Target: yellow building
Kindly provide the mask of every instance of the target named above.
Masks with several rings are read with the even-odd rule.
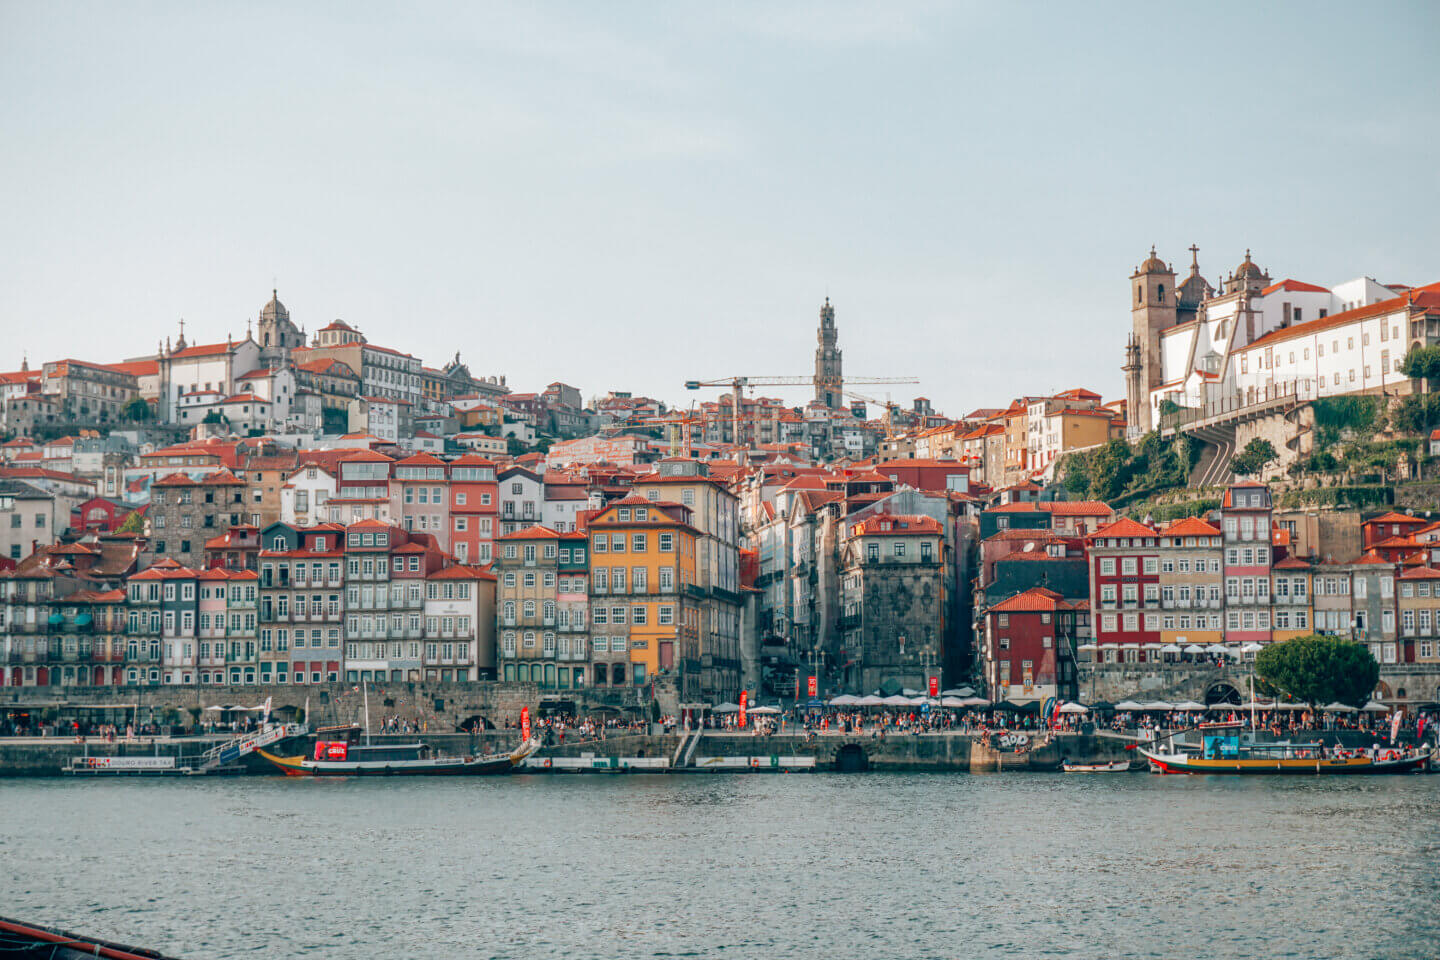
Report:
[[[1194,645],[1206,647],[1223,643],[1222,617],[1221,530],[1199,518],[1191,517],[1179,520],[1160,530],[1159,595],[1161,609],[1159,641],[1164,651],[1172,655]]]
[[[1313,630],[1314,617],[1311,602],[1312,591],[1311,586],[1312,570],[1310,564],[1297,558],[1291,557],[1274,564],[1272,571],[1271,597],[1272,601],[1272,640],[1277,642],[1311,634]]]
[[[592,656],[597,666],[609,662],[609,685],[643,686],[658,676],[676,676],[681,699],[692,702],[700,696],[701,666],[699,631],[702,596],[697,577],[697,543],[702,534],[691,524],[692,509],[682,504],[632,495],[611,504],[588,522],[591,545],[590,599]],[[615,664],[628,664],[628,670],[615,671]],[[596,668],[597,688],[603,688]]]
[[[1399,603],[1402,652],[1401,662],[1433,663],[1440,662],[1440,570],[1428,567],[1409,569],[1399,576]]]

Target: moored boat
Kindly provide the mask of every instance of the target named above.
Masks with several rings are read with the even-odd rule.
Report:
[[[1137,747],[1138,752],[1147,759],[1153,771],[1164,774],[1264,775],[1352,775],[1397,774],[1426,771],[1431,756],[1430,748],[1410,750],[1394,747],[1368,751],[1326,750],[1322,744],[1273,743],[1269,744],[1241,743],[1238,736],[1207,737],[1199,748],[1172,747],[1168,749]]]
[[[540,747],[539,738],[531,738],[508,752],[480,755],[454,756],[435,756],[424,743],[370,746],[338,741],[317,741],[314,756],[276,756],[262,749],[257,751],[263,758],[289,776],[473,776],[506,774],[517,768]]]
[[[1062,771],[1068,773],[1112,773],[1127,772],[1131,769],[1129,761],[1122,760],[1102,763],[1076,763],[1062,760]]]

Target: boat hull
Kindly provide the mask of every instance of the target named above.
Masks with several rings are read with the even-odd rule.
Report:
[[[1165,754],[1137,748],[1156,772],[1166,774],[1259,775],[1365,775],[1400,774],[1424,771],[1427,767],[1430,755],[1428,751],[1411,757],[1376,761],[1367,757],[1331,759],[1315,758],[1230,758],[1206,759],[1183,754]]]
[[[1115,773],[1128,772],[1130,768],[1129,761],[1113,761],[1113,762],[1094,764],[1072,763],[1062,763],[1062,771],[1068,773]]]
[[[532,740],[508,754],[496,754],[474,757],[448,757],[410,760],[366,761],[313,760],[303,756],[279,757],[260,748],[257,753],[288,776],[297,777],[489,776],[509,774],[538,748],[538,741]]]

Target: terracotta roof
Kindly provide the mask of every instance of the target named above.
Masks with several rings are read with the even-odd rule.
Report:
[[[1159,535],[1157,531],[1150,527],[1129,518],[1121,518],[1115,522],[1107,525],[1090,534],[1087,539],[1136,537],[1147,538],[1154,538]]]
[[[1295,292],[1312,292],[1329,293],[1328,289],[1320,286],[1287,278],[1263,289],[1260,295],[1265,296],[1278,291]]]
[[[1160,533],[1166,536],[1191,536],[1212,537],[1221,535],[1221,530],[1198,517],[1188,517],[1176,521],[1161,529]]]
[[[1109,505],[1101,501],[1053,501],[1040,505],[1056,516],[1110,516],[1115,512]]]
[[[1381,557],[1372,551],[1367,552],[1359,558],[1351,562],[1356,565],[1368,565],[1381,564],[1393,567],[1393,563]]]
[[[1307,561],[1294,557],[1287,557],[1287,558],[1274,564],[1273,569],[1299,569],[1310,570],[1312,565]]]
[[[419,452],[394,462],[394,466],[433,466],[442,467],[446,465],[444,461],[429,453]]]
[[[928,516],[885,514],[879,514],[867,518],[851,526],[851,534],[857,536],[882,535],[917,535],[938,534],[942,531],[939,522]]]
[[[1425,525],[1428,521],[1417,517],[1396,512],[1390,511],[1362,522],[1366,524],[1375,523],[1410,524]]]
[[[469,566],[456,564],[445,568],[429,575],[427,579],[434,580],[495,580],[496,576],[493,572],[477,566]]]
[[[227,354],[246,341],[241,341],[237,344],[232,342],[190,346],[182,350],[175,351],[170,354],[171,359],[179,359]]]
[[[158,375],[158,361],[154,360],[135,361],[105,365],[110,369],[137,377]]]
[[[503,540],[550,539],[557,539],[561,536],[557,531],[542,525],[533,525],[533,526],[504,535],[498,539]]]
[[[1440,570],[1426,566],[1414,568],[1406,571],[1401,574],[1399,579],[1404,580],[1433,580],[1440,579]]]
[[[986,611],[987,615],[993,614],[1017,612],[1049,612],[1069,608],[1060,593],[1041,587],[1035,587],[991,606]]]

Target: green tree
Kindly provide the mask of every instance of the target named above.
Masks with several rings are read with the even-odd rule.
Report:
[[[144,529],[144,518],[141,512],[137,510],[132,510],[125,518],[117,530],[118,533],[129,535],[138,535],[143,533]]]
[[[202,421],[207,424],[221,424],[225,423],[225,418],[221,415],[219,411],[211,410]]]
[[[137,397],[129,402],[124,409],[124,416],[131,421],[140,422],[150,419],[151,415],[151,409],[148,403],[144,400]]]
[[[1435,380],[1440,377],[1440,346],[1428,346],[1411,349],[1407,354],[1402,364],[1401,371],[1408,377],[1415,379]]]
[[[521,455],[526,452],[526,447],[524,443],[514,436],[506,438],[507,450],[508,455],[513,457]]]
[[[1256,657],[1255,670],[1265,692],[1280,694],[1313,706],[1336,701],[1358,707],[1368,699],[1378,682],[1379,666],[1367,646],[1339,638],[1313,634],[1269,645]]]
[[[1091,474],[1090,495],[1094,500],[1108,501],[1117,497],[1123,492],[1128,475],[1126,469],[1131,458],[1130,446],[1122,439],[1117,438],[1109,441],[1097,451],[1094,457]]]
[[[1231,458],[1230,468],[1237,474],[1248,475],[1258,474],[1279,459],[1278,453],[1268,439],[1256,438],[1250,441],[1242,451]]]

